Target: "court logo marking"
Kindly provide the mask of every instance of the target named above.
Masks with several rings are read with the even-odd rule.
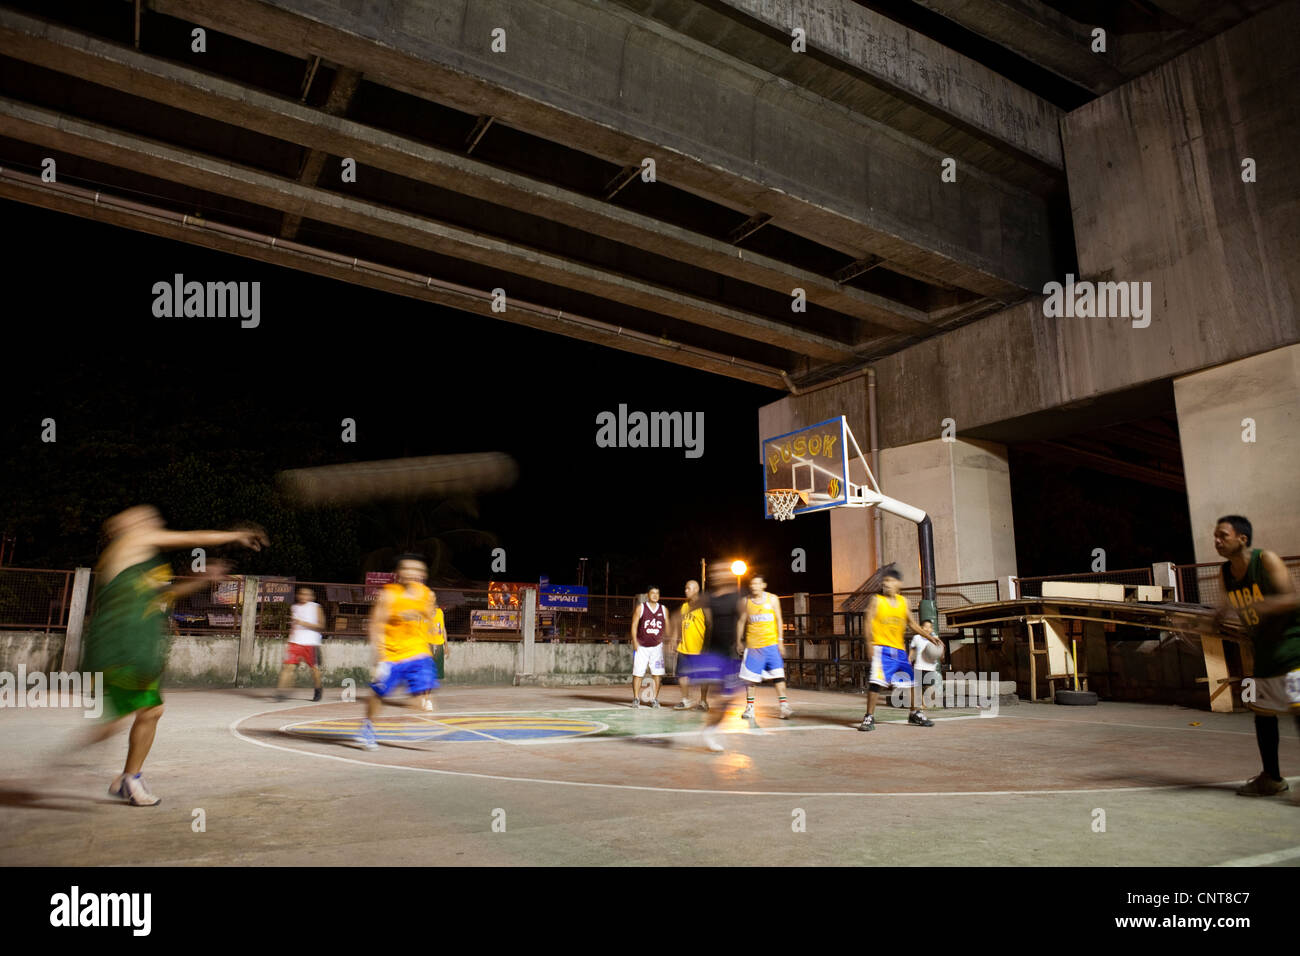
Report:
[[[414,715],[376,719],[373,724],[376,739],[381,742],[467,742],[487,740],[497,742],[573,738],[602,732],[608,729],[608,725],[599,721],[543,715],[491,714],[487,715],[452,715],[441,717],[434,715]],[[303,721],[280,727],[282,733],[315,738],[351,740],[361,732],[363,717],[341,718]]]

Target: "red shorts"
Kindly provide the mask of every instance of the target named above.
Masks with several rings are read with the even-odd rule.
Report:
[[[302,663],[310,667],[317,667],[317,647],[309,645],[304,645],[288,642],[284,665],[295,665]]]

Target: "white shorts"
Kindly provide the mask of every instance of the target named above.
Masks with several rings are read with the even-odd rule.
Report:
[[[1284,675],[1266,678],[1254,678],[1255,700],[1247,704],[1250,709],[1259,713],[1279,715],[1300,714],[1300,667]]]
[[[651,647],[645,647],[637,645],[634,654],[633,673],[634,677],[645,677],[647,666],[653,676],[664,676],[665,668],[663,648],[662,644]]]

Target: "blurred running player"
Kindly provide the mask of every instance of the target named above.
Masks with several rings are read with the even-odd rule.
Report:
[[[378,749],[373,723],[386,698],[405,686],[411,696],[403,705],[423,709],[428,693],[438,686],[430,646],[430,626],[434,618],[433,594],[425,585],[427,567],[421,559],[407,555],[399,560],[396,571],[396,582],[385,585],[377,598],[369,620],[369,631],[373,668],[372,695],[366,700],[366,715],[361,732],[355,740],[368,750]]]
[[[716,688],[715,701],[717,706],[710,708],[703,737],[705,745],[713,752],[721,752],[725,749],[715,730],[728,711],[731,699],[739,689],[741,683],[740,670],[743,647],[741,616],[741,600],[729,584],[730,565],[722,562],[710,565],[707,579],[715,582],[713,591],[700,602],[705,624],[700,651],[691,663],[692,683],[704,692],[709,688]],[[720,702],[716,701],[718,694],[723,698]]]
[[[105,701],[105,720],[89,737],[88,743],[102,741],[123,727],[125,719],[133,715],[125,766],[109,787],[109,793],[135,806],[152,806],[161,802],[144,783],[141,770],[152,746],[163,707],[161,680],[167,657],[168,615],[171,603],[182,594],[198,589],[208,583],[201,579],[170,588],[171,568],[159,551],[238,544],[258,551],[268,540],[260,530],[214,531],[168,531],[157,509],[144,505],[130,508],[110,518],[104,525],[109,539],[96,568],[95,613],[87,632],[83,670],[103,675],[100,693]],[[212,562],[206,577],[213,578],[227,570],[220,562]]]
[[[756,575],[751,580],[751,594],[742,607],[739,624],[746,646],[739,676],[749,684],[746,689],[747,701],[743,717],[754,723],[754,687],[766,679],[774,679],[779,701],[781,719],[787,719],[794,714],[787,701],[784,663],[780,649],[780,636],[784,631],[779,599],[765,590],[766,583],[763,577]]]

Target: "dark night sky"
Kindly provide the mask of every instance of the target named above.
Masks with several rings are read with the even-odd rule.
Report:
[[[831,587],[829,517],[822,513],[779,524],[763,519],[756,409],[781,393],[652,359],[18,204],[0,201],[0,215],[13,242],[7,260],[4,465],[0,475],[0,528],[17,532],[17,565],[64,568],[94,560],[98,527],[113,510],[144,500],[158,504],[174,527],[219,526],[247,518],[278,532],[280,547],[256,556],[236,555],[237,569],[316,580],[360,580],[363,557],[388,546],[405,525],[392,507],[351,510],[328,520],[279,507],[269,490],[275,472],[286,468],[407,456],[492,451],[510,453],[521,467],[515,488],[479,497],[477,513],[435,514],[434,530],[474,527],[492,540],[451,537],[451,579],[575,582],[578,558],[589,558],[587,584],[603,591],[605,560],[610,561],[614,593],[635,593],[653,582],[675,595],[705,557],[742,557],[765,574],[772,590],[826,592]],[[1092,546],[1105,546],[1110,568],[1193,559],[1185,496],[1081,468],[1051,465],[1010,449],[1019,573],[1029,575],[1089,570]],[[179,272],[192,281],[261,281],[261,326],[243,330],[236,319],[159,319],[152,316],[153,285]],[[601,449],[595,444],[596,416],[624,403],[630,410],[704,412],[704,455],[688,460],[682,449]],[[57,421],[58,443],[40,442],[40,422],[49,416]],[[507,572],[491,573],[492,545],[506,548]],[[344,417],[357,420],[357,444],[339,441]],[[806,573],[789,570],[794,547],[807,551]]]
[[[829,590],[829,518],[819,514],[779,526],[763,519],[756,408],[781,396],[765,388],[436,306],[4,201],[0,210],[8,235],[25,237],[9,247],[8,341],[26,340],[5,362],[5,499],[0,524],[14,526],[15,490],[27,494],[23,528],[39,527],[19,539],[18,565],[94,549],[83,529],[98,526],[105,514],[66,515],[87,507],[76,499],[91,485],[121,476],[123,505],[168,479],[167,466],[192,454],[211,472],[224,504],[213,510],[236,517],[228,497],[241,472],[269,479],[277,469],[342,461],[500,450],[517,459],[522,477],[512,490],[480,497],[477,527],[493,533],[507,553],[507,573],[490,575],[488,547],[462,549],[454,565],[467,577],[573,582],[579,557],[590,558],[589,583],[603,590],[603,562],[612,560],[614,588],[628,594],[653,579],[673,595],[705,556],[742,557],[766,571],[773,590]],[[237,320],[154,319],[152,285],[179,272],[189,280],[262,281],[261,326],[243,330]],[[602,449],[595,446],[596,415],[624,403],[632,410],[704,412],[704,455],[691,461],[681,449]],[[164,506],[165,515],[177,526],[204,518],[203,502],[190,502],[183,516]],[[359,574],[355,555],[333,555],[319,566]],[[799,545],[809,552],[807,574],[791,573],[789,551]],[[358,443],[345,446],[339,439],[343,417],[356,418]],[[294,567],[278,567],[273,550],[258,560],[263,573],[297,574]],[[40,421],[56,419],[58,443],[40,443]],[[125,441],[150,449],[125,461],[112,450]],[[58,483],[47,499],[37,490]]]

